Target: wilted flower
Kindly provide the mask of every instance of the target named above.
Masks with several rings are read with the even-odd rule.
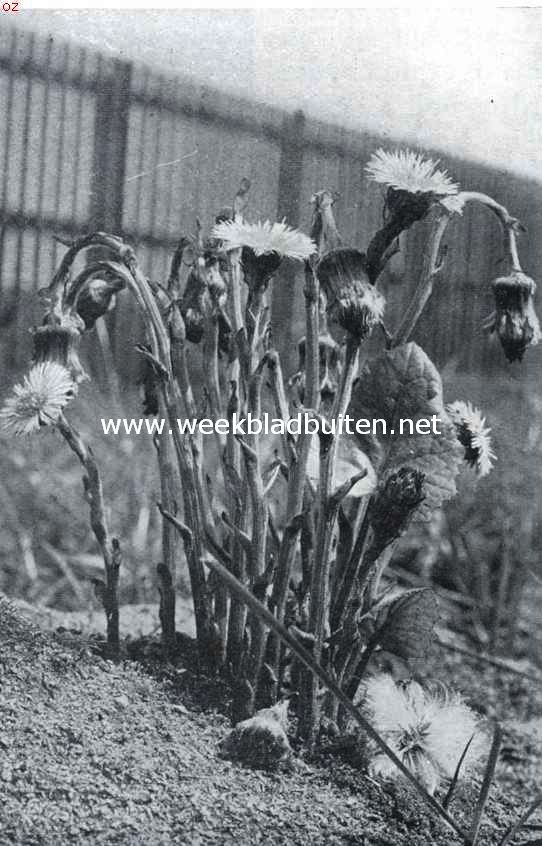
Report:
[[[382,482],[376,495],[371,510],[371,522],[374,538],[373,542],[378,555],[390,543],[401,535],[406,528],[411,517],[415,510],[425,499],[424,488],[425,475],[420,471],[407,467],[401,467],[398,471],[391,474]]]
[[[0,419],[3,426],[12,430],[17,435],[29,434],[44,426],[55,422],[66,405],[74,396],[77,390],[77,386],[66,368],[54,362],[44,362],[35,365],[23,379],[23,383],[14,387],[13,396],[7,399],[4,406],[0,411]]]
[[[231,332],[231,327],[224,311],[227,294],[227,286],[221,273],[219,261],[216,255],[207,250],[198,260],[188,277],[183,295],[180,301],[180,312],[184,320],[184,331],[187,339],[194,343],[199,343],[203,338],[206,320],[212,317],[217,317],[219,328],[219,347],[224,352],[228,351]]]
[[[250,224],[237,219],[217,223],[212,232],[212,237],[222,242],[223,249],[227,251],[242,248],[241,258],[246,280],[250,287],[255,289],[265,287],[280,265],[282,259],[286,257],[302,261],[308,259],[316,250],[316,246],[308,236],[288,226],[284,221],[272,224],[268,221]]]
[[[384,297],[371,285],[366,270],[366,262],[365,255],[357,250],[349,248],[340,248],[327,252],[317,265],[316,273],[328,300],[328,308],[333,318],[349,333],[361,340],[367,337],[382,318],[385,305]]]
[[[33,329],[33,351],[32,360],[34,364],[53,362],[58,364],[69,371],[73,380],[78,383],[86,379],[87,375],[81,364],[79,357],[79,349],[83,324],[79,317],[63,315],[62,322],[50,321],[46,320],[42,325]]]
[[[479,410],[475,408],[468,402],[457,401],[447,406],[447,410],[454,425],[459,442],[465,447],[464,458],[470,466],[476,469],[478,476],[482,477],[488,474],[496,457],[491,447],[490,429],[486,427],[484,418]]]
[[[366,173],[371,180],[384,184],[393,189],[414,194],[427,193],[441,197],[456,194],[459,187],[451,180],[446,171],[438,168],[439,160],[425,159],[422,154],[407,150],[401,150],[394,152],[387,152],[380,147],[372,156],[366,167]]]
[[[485,328],[492,332],[497,333],[506,356],[510,362],[521,361],[527,347],[537,345],[541,336],[539,322],[534,307],[535,282],[522,271],[514,270],[507,276],[496,279],[492,284],[495,300],[496,310],[486,322]]]
[[[477,717],[458,694],[451,694],[443,688],[432,691],[426,690],[414,681],[400,687],[389,675],[381,675],[370,679],[366,686],[365,703],[373,718],[373,725],[404,764],[424,785],[431,795],[437,790],[442,779],[452,779],[462,754],[473,737],[461,768],[461,776],[466,777],[479,760],[485,749],[486,743]],[[373,773],[385,778],[402,778],[401,774],[393,762],[381,753],[377,753],[372,764]]]

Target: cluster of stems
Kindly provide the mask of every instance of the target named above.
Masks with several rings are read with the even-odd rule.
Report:
[[[311,745],[319,730],[323,710],[333,721],[352,716],[464,843],[475,843],[478,831],[464,832],[442,806],[427,792],[352,703],[379,642],[379,631],[370,625],[382,597],[381,581],[397,542],[424,497],[424,475],[407,466],[378,482],[370,494],[351,496],[368,471],[353,469],[351,477],[337,479],[339,437],[332,434],[284,434],[270,445],[260,434],[235,435],[233,427],[204,448],[201,434],[180,433],[178,419],[203,417],[232,419],[234,414],[256,418],[269,408],[284,421],[301,408],[316,419],[336,418],[347,413],[368,334],[380,323],[386,348],[395,348],[409,340],[442,268],[442,243],[452,212],[445,204],[425,201],[411,208],[402,199],[399,218],[388,219],[364,253],[343,246],[333,215],[334,196],[327,190],[315,194],[312,237],[317,249],[304,268],[305,329],[299,373],[286,382],[279,353],[272,345],[267,298],[272,274],[281,262],[266,255],[263,270],[257,255],[240,248],[223,251],[216,243],[182,237],[163,286],[149,282],[140,269],[134,250],[118,238],[98,232],[71,243],[47,291],[51,303],[47,323],[79,326],[82,301],[97,314],[109,307],[112,295],[125,287],[134,296],[144,321],[146,343],[139,345],[154,391],[147,410],[161,415],[169,424],[154,438],[161,484],[159,508],[162,518],[162,560],[157,567],[163,645],[169,658],[176,656],[175,587],[181,540],[190,579],[200,662],[207,672],[219,672],[232,681],[235,722],[280,699],[287,687],[297,689],[299,734]],[[98,586],[107,618],[108,644],[118,654],[120,546],[108,529],[102,484],[93,452],[62,414],[55,424],[83,466],[91,525],[104,558],[105,582]],[[427,214],[432,222],[420,280],[394,334],[381,323],[380,294],[375,293],[380,273],[395,251],[400,232]],[[520,269],[515,240],[520,225],[503,207],[485,195],[467,191],[457,197],[457,209],[469,201],[481,202],[495,212],[503,231],[505,251],[512,271]],[[201,342],[204,385],[193,383],[188,346]],[[101,254],[72,279],[71,270],[78,255],[88,249]],[[343,355],[328,328],[328,316],[337,319],[342,329]],[[234,218],[245,208],[247,185],[237,195],[232,212]],[[318,447],[318,473],[309,473],[316,440]],[[111,288],[89,287],[99,276],[111,281]],[[339,270],[330,292],[330,272],[336,259]],[[183,287],[181,275],[188,263],[191,269]],[[326,270],[321,280],[318,271],[324,257]]]
[[[134,250],[113,236],[96,232],[70,245],[48,289],[52,316],[76,314],[80,299],[93,279],[106,273],[134,295],[144,320],[147,342],[139,347],[155,379],[159,412],[170,425],[155,441],[161,484],[159,507],[163,516],[163,557],[157,568],[163,643],[169,657],[175,656],[175,585],[181,538],[190,579],[200,660],[207,670],[224,673],[234,686],[233,719],[249,717],[257,707],[274,703],[288,685],[298,687],[299,733],[311,743],[316,738],[323,708],[331,718],[339,717],[337,697],[323,698],[315,673],[300,664],[275,631],[216,575],[206,576],[205,562],[211,556],[283,626],[290,625],[318,663],[354,698],[377,643],[366,624],[379,601],[381,578],[412,512],[423,498],[423,479],[419,479],[420,495],[386,535],[378,505],[382,490],[358,498],[349,495],[366,471],[352,472],[350,479],[335,480],[339,437],[302,432],[295,438],[286,434],[270,447],[260,434],[215,436],[212,451],[199,434],[181,433],[176,421],[188,417],[233,418],[234,413],[260,418],[263,409],[273,408],[277,417],[287,420],[299,398],[289,397],[278,351],[272,346],[267,299],[270,279],[261,273],[255,256],[238,247],[218,256],[219,246],[182,237],[164,285],[149,282],[141,271]],[[342,364],[330,396],[325,351],[332,343],[326,317],[334,312],[318,273],[319,260],[344,250],[335,222],[332,193],[323,190],[314,196],[312,236],[318,250],[305,264],[305,328],[302,365],[303,409],[313,416],[335,418],[347,412],[368,329],[352,332],[352,320],[345,325]],[[57,425],[85,468],[92,526],[103,553],[106,575],[103,599],[107,615],[109,642],[118,647],[119,550],[107,529],[101,484],[93,455],[63,417]],[[441,243],[452,212],[437,203],[430,211],[433,221],[421,277],[412,300],[394,334],[381,333],[388,348],[403,344],[410,338],[442,266]],[[396,248],[389,233],[398,234],[387,221],[385,233],[377,233],[368,248],[367,285],[376,285],[378,274]],[[517,222],[493,199],[470,192],[461,195],[464,201],[479,200],[494,211],[502,225],[507,253],[514,268],[517,264],[515,241]],[[198,339],[202,345],[204,387],[192,383],[187,328],[197,310]],[[188,315],[180,278],[185,250],[190,250],[192,282],[197,292]],[[77,277],[70,279],[70,270],[79,253],[90,248],[107,256],[91,263]],[[316,438],[319,448],[317,483],[308,471]],[[365,281],[350,280],[350,298],[358,296]],[[219,472],[211,474],[205,459],[211,451]],[[228,352],[223,351],[223,327],[229,331]],[[284,507],[276,510],[276,491]]]

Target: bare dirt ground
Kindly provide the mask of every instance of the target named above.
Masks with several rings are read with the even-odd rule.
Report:
[[[63,844],[122,844],[128,846],[159,846],[163,844],[259,844],[301,846],[348,844],[362,846],[441,846],[457,842],[453,834],[432,818],[412,795],[395,786],[379,784],[337,757],[321,755],[317,762],[305,761],[287,771],[267,772],[245,768],[220,758],[217,746],[230,727],[227,718],[216,710],[204,709],[194,701],[194,680],[182,668],[159,677],[134,661],[115,664],[98,656],[93,639],[67,631],[52,633],[40,628],[14,605],[0,597],[0,846],[56,846]],[[505,827],[535,795],[542,751],[542,689],[531,681],[482,665],[470,665],[450,652],[438,656],[438,677],[455,685],[480,712],[502,721],[506,733],[496,783],[493,787],[480,844],[496,844]],[[460,791],[450,810],[461,820],[472,811],[474,787]],[[514,843],[542,843],[524,831]]]

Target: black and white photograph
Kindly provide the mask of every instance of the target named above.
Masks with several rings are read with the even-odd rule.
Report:
[[[542,7],[260,8],[84,8],[41,8],[7,0],[0,19],[0,846],[542,846],[542,93]]]

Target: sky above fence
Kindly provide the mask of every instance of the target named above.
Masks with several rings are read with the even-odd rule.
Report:
[[[308,115],[443,150],[542,179],[542,9],[404,9],[274,10],[115,12],[24,11],[17,20],[41,32],[71,38],[99,49],[144,61],[176,74],[186,74],[225,90],[290,109],[302,107]]]

